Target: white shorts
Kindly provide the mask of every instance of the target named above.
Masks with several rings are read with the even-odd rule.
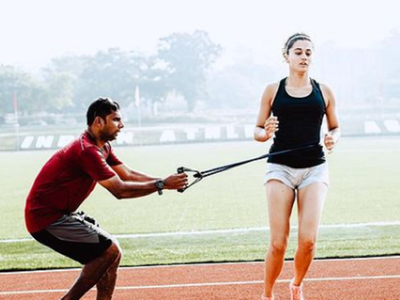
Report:
[[[293,189],[299,189],[303,188],[308,185],[313,183],[320,182],[325,184],[329,187],[329,167],[327,162],[316,166],[305,168],[293,168],[285,165],[272,163],[267,163],[267,169],[266,173],[264,177],[264,185],[270,180],[278,180],[285,184]]]

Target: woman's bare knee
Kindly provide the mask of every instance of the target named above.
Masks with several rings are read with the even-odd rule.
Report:
[[[273,256],[277,257],[284,256],[287,246],[287,241],[271,241],[270,248],[270,252],[271,252]]]
[[[300,239],[299,242],[298,246],[301,251],[304,252],[311,253],[309,252],[314,252],[316,248],[316,239],[314,238],[302,238],[304,239]]]

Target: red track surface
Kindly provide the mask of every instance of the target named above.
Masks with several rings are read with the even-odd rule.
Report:
[[[114,299],[121,300],[144,299],[148,300],[157,299],[198,300],[202,299],[211,300],[229,299],[238,300],[259,300],[263,289],[263,263],[237,263],[235,264],[214,264],[127,268],[121,268]],[[305,292],[307,300],[400,300],[400,257],[345,260],[315,260],[309,272],[305,284]],[[21,300],[42,300],[59,299],[73,282],[79,273],[79,270],[0,273],[0,299]],[[275,291],[277,299],[282,300],[289,299],[288,288],[288,283],[293,274],[292,262],[286,262]],[[91,291],[82,299],[95,299],[95,291]]]

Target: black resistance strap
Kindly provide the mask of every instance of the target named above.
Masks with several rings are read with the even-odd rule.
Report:
[[[272,153],[265,154],[261,156],[246,160],[218,167],[203,171],[200,171],[184,167],[179,167],[177,170],[178,173],[190,172],[194,173],[193,177],[196,179],[193,182],[189,184],[183,189],[178,190],[178,192],[183,192],[187,189],[200,181],[204,178],[224,171],[246,164],[255,161],[270,157],[275,156],[306,149],[311,148],[318,146],[318,144],[314,143],[308,145],[290,149],[279,151]]]

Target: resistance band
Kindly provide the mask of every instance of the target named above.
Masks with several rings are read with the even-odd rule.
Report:
[[[199,182],[204,178],[224,171],[246,164],[255,161],[270,157],[284,154],[301,150],[306,150],[304,149],[312,148],[318,145],[314,143],[308,145],[290,149],[279,151],[272,153],[265,154],[261,156],[254,158],[234,163],[218,167],[203,171],[200,171],[184,167],[179,167],[177,170],[178,173],[193,172],[193,177],[196,179],[191,183],[189,184],[183,189],[178,190],[178,192],[183,192],[190,187]]]

